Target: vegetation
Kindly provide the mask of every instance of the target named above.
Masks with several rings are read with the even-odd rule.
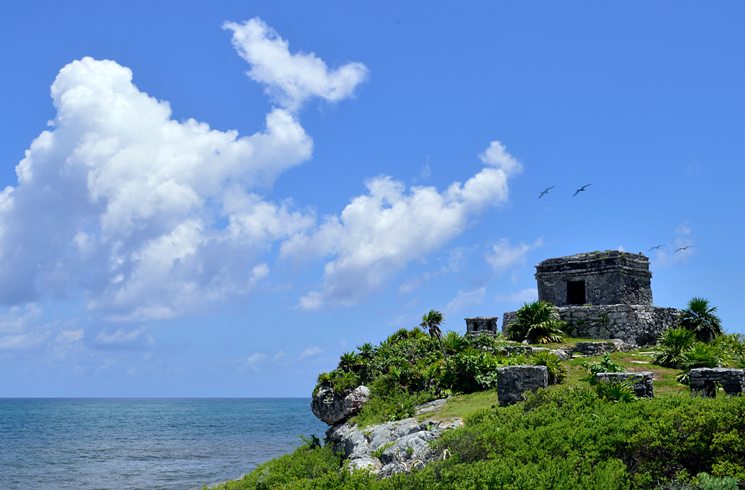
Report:
[[[553,305],[541,300],[524,304],[516,313],[516,319],[510,326],[509,332],[511,340],[522,341],[526,341],[532,344],[539,343],[543,344],[557,342],[561,342],[564,334],[562,330],[566,323],[562,321],[555,314]]]
[[[710,342],[723,333],[720,318],[715,314],[717,309],[709,304],[708,300],[698,297],[694,297],[689,302],[687,308],[683,310],[681,317],[680,323],[682,327],[694,332],[698,340],[702,342]]]
[[[561,386],[531,394],[525,402],[508,407],[485,408],[468,417],[463,428],[447,432],[435,444],[436,451],[451,455],[418,471],[381,480],[366,473],[342,470],[342,462],[326,448],[305,446],[290,454],[264,464],[242,479],[217,486],[225,490],[269,488],[305,489],[310,488],[389,489],[500,488],[563,489],[586,488],[620,489],[659,489],[737,488],[737,480],[745,480],[745,397],[706,399],[683,396],[667,396],[634,403],[614,403],[601,399],[592,388]]]
[[[466,426],[445,433],[432,447],[442,458],[417,471],[380,480],[365,471],[349,472],[340,456],[311,438],[295,452],[263,464],[242,479],[222,484],[218,489],[311,488],[387,489],[493,488],[734,489],[745,480],[745,397],[692,398],[678,381],[685,382],[688,370],[695,367],[731,366],[745,368],[745,341],[741,335],[722,335],[712,307],[694,298],[689,305],[691,321],[662,334],[656,351],[615,352],[592,358],[562,361],[548,350],[518,355],[502,337],[489,335],[463,336],[455,332],[441,333],[442,314],[433,309],[423,316],[420,328],[398,330],[376,347],[369,343],[341,356],[337,368],[319,376],[317,388],[326,385],[343,392],[365,383],[373,396],[354,420],[361,426],[412,416],[417,405],[438,397],[448,396],[448,401],[437,413],[425,415],[433,418],[464,417]],[[496,368],[516,364],[546,365],[551,384],[563,383],[528,395],[526,401],[509,407],[496,407]],[[561,324],[548,304],[539,302],[523,305],[510,333],[514,340],[566,346]],[[656,398],[637,401],[630,383],[594,383],[596,373],[647,370],[654,372]]]

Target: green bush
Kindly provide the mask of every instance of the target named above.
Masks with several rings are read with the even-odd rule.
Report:
[[[553,305],[541,300],[524,304],[516,313],[516,319],[510,324],[509,331],[509,335],[512,340],[521,341],[526,341],[529,343],[542,343],[561,342],[563,338],[563,329],[566,323],[559,319],[557,314],[555,313]]]
[[[530,364],[546,366],[548,371],[548,383],[552,385],[561,383],[566,379],[567,371],[558,356],[550,352],[544,351],[541,351],[534,353],[530,359]]]
[[[689,301],[687,308],[682,311],[680,321],[681,327],[685,328],[694,332],[698,340],[704,342],[710,342],[723,333],[721,321],[716,314],[717,308],[710,305],[707,299],[695,297]]]
[[[598,395],[598,397],[604,400],[614,402],[627,402],[634,401],[636,398],[633,388],[630,382],[614,382],[600,382],[595,385],[595,390]]]
[[[670,328],[664,331],[658,341],[658,348],[661,350],[656,354],[654,362],[659,365],[667,367],[680,368],[682,364],[684,354],[692,347],[695,342],[695,333],[690,329],[682,328]]]
[[[490,352],[469,348],[448,358],[443,375],[443,384],[455,392],[468,393],[490,389],[496,386],[496,370],[501,364],[501,359]]]
[[[619,364],[615,363],[612,359],[610,354],[606,353],[602,357],[600,362],[588,362],[586,361],[582,363],[582,367],[588,370],[589,374],[584,380],[591,384],[595,384],[597,380],[595,376],[599,373],[605,373],[622,372],[626,370]]]

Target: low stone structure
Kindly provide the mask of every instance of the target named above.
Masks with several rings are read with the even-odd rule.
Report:
[[[636,396],[642,398],[654,398],[653,377],[653,372],[623,372],[621,373],[597,373],[594,378],[600,383],[622,383],[629,382]]]
[[[508,405],[516,403],[524,399],[524,393],[548,386],[548,369],[544,366],[533,366],[520,365],[516,366],[508,366],[497,369],[497,388],[498,400],[500,405]]]
[[[698,395],[706,397],[716,397],[717,384],[720,384],[727,395],[737,395],[745,392],[745,369],[715,368],[695,368],[690,370],[689,375],[689,384],[692,395]]]
[[[366,386],[362,385],[350,391],[339,393],[329,386],[321,386],[318,391],[313,397],[311,401],[311,409],[314,415],[321,420],[329,425],[334,425],[344,421],[351,416],[359,412],[364,404],[370,399],[370,391]]]
[[[680,312],[674,308],[660,308],[652,305],[651,277],[648,258],[643,255],[616,251],[586,253],[544,260],[535,267],[539,299],[553,304],[560,319],[568,323],[563,332],[572,337],[602,339],[620,339],[628,343],[639,345],[653,345],[665,329],[678,324]],[[504,313],[502,325],[503,333],[508,334],[510,325],[515,319],[516,312]]]
[[[538,347],[527,345],[505,345],[499,348],[501,351],[508,356],[515,355],[531,355],[540,352],[548,352],[557,356],[561,360],[567,360],[571,359],[571,353],[563,349],[549,349],[545,347]]]
[[[473,318],[465,318],[467,330],[466,331],[466,335],[471,335],[487,333],[496,335],[498,332],[497,321],[497,317],[475,317]]]
[[[634,346],[619,339],[612,339],[608,341],[594,342],[577,342],[571,350],[572,354],[579,354],[587,356],[595,356],[618,351],[625,351],[632,350]]]

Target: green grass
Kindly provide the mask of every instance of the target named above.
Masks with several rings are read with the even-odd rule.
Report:
[[[486,391],[454,396],[448,398],[447,403],[436,412],[420,416],[420,419],[434,418],[439,420],[443,420],[455,417],[464,418],[473,414],[480,410],[492,408],[497,405],[497,394],[495,389]]]

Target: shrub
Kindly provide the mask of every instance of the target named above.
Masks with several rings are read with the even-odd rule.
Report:
[[[655,357],[654,362],[659,365],[667,367],[679,368],[682,364],[683,354],[689,350],[693,345],[695,341],[695,334],[691,329],[682,328],[670,328],[664,331],[658,341],[658,346],[660,350]]]
[[[534,353],[530,359],[530,363],[533,365],[539,365],[546,366],[548,371],[548,384],[557,384],[561,383],[566,379],[567,371],[558,356],[550,352],[544,351],[540,351],[535,353]]]
[[[595,390],[598,395],[598,397],[604,400],[614,402],[629,402],[635,400],[636,396],[630,382],[600,382],[595,385]]]
[[[469,393],[489,389],[496,386],[496,370],[500,365],[500,358],[488,351],[480,351],[470,348],[448,357],[443,376],[443,385],[456,392]]]
[[[595,376],[599,373],[604,373],[623,372],[624,368],[612,360],[610,354],[606,353],[602,357],[600,362],[593,362],[591,363],[586,361],[582,363],[582,366],[589,371],[589,375],[583,379],[591,384],[595,384],[597,380]]]
[[[565,327],[565,322],[561,321],[555,313],[553,305],[541,300],[524,304],[516,313],[516,319],[510,326],[509,331],[509,335],[512,340],[522,341],[526,340],[529,343],[542,343],[561,342],[564,334],[561,329]]]

